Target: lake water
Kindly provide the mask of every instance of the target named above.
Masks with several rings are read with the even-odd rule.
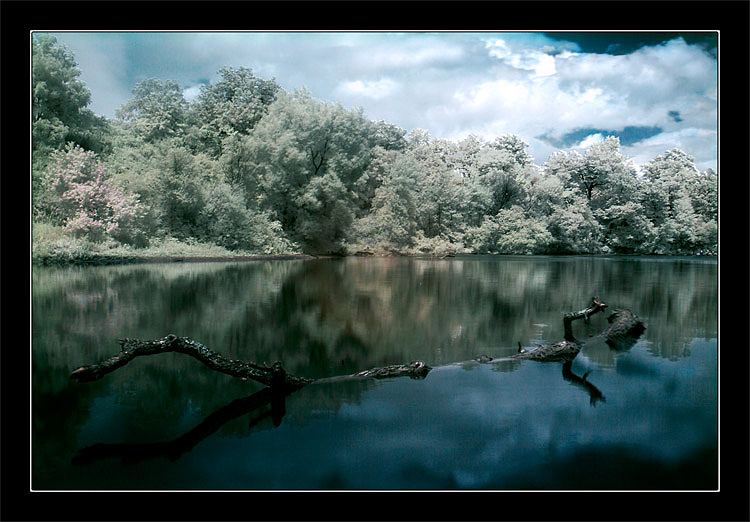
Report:
[[[524,490],[714,490],[718,484],[718,284],[715,258],[466,256],[446,259],[361,258],[221,263],[183,263],[32,269],[32,487],[36,490],[235,490],[467,489]],[[69,380],[72,369],[101,360],[119,352],[118,338],[159,339],[171,333],[193,339],[230,358],[270,363],[277,360],[293,375],[318,378],[350,374],[373,367],[421,360],[434,368],[422,381],[405,378],[312,384],[287,396],[283,404],[268,405],[261,385],[213,372],[191,357],[173,353],[138,358],[97,382],[81,384]],[[585,307],[597,295],[612,308],[630,308],[643,320],[647,329],[631,347],[615,352],[597,335],[607,327],[606,312],[573,324],[573,332],[585,344],[568,374],[561,363],[511,360],[481,364],[469,362],[482,353],[501,359],[526,346],[563,339],[562,314]]]

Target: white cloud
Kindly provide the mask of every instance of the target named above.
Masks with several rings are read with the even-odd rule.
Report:
[[[559,137],[581,128],[618,130],[628,126],[659,126],[664,132],[622,151],[646,161],[676,145],[702,161],[715,163],[717,120],[716,59],[679,39],[660,46],[645,47],[627,55],[587,54],[564,42],[552,40],[539,33],[344,33],[171,33],[165,34],[69,33],[60,37],[70,43],[92,95],[92,109],[109,116],[128,99],[136,80],[146,76],[177,80],[185,89],[186,99],[196,95],[198,83],[215,80],[220,66],[248,67],[263,78],[273,77],[287,91],[305,86],[316,98],[362,107],[369,118],[384,120],[407,129],[426,128],[433,136],[453,139],[473,134],[489,140],[501,134],[514,133],[531,145],[530,151],[540,165],[557,149],[539,136]],[[675,122],[669,111],[678,111],[681,121]]]
[[[197,98],[200,93],[200,85],[196,85],[190,87],[183,90],[183,98],[189,102],[193,101]]]
[[[525,48],[515,52],[509,47],[505,40],[497,38],[486,41],[486,45],[489,55],[514,68],[533,72],[532,78],[548,76],[555,74],[555,61],[554,57],[548,54],[550,46],[546,46],[540,49],[531,49]]]
[[[717,169],[717,131],[709,129],[687,128],[670,132],[665,132],[639,142],[636,146],[626,147],[621,147],[623,153],[632,158],[634,162],[639,165],[649,162],[657,156],[671,149],[678,148],[694,157],[696,166],[701,170],[709,168]]]
[[[600,96],[603,94],[603,90],[599,88],[589,88],[582,94],[576,100],[579,105],[581,104],[593,102]]]
[[[340,84],[336,87],[335,92],[341,96],[350,97],[363,97],[378,100],[391,96],[397,90],[399,86],[396,82],[388,78],[384,78],[376,81],[364,81],[360,80],[350,81],[346,81]]]
[[[579,143],[574,148],[586,149],[597,143],[604,141],[604,136],[600,133],[596,133],[590,135],[586,137]]]

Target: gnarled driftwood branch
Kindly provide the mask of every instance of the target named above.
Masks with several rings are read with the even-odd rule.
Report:
[[[236,377],[253,380],[266,386],[293,389],[300,388],[316,380],[289,375],[279,361],[270,366],[245,361],[228,359],[212,351],[204,345],[186,337],[178,337],[171,334],[162,339],[154,340],[120,339],[121,352],[99,363],[80,367],[73,371],[70,378],[79,382],[89,382],[97,380],[123,366],[138,356],[151,355],[170,352],[177,352],[192,356],[213,370]],[[380,367],[367,370],[348,376],[349,379],[384,378],[407,376],[418,379],[425,377],[432,368],[421,361],[415,361],[408,364]]]
[[[253,380],[267,386],[278,389],[298,389],[316,380],[289,375],[279,361],[270,366],[246,361],[228,359],[214,352],[202,344],[186,337],[180,337],[170,334],[164,338],[156,340],[120,339],[121,351],[100,363],[80,367],[72,372],[71,379],[81,382],[95,381],[123,366],[136,357],[169,352],[177,352],[192,356],[213,370],[236,377]],[[572,361],[581,350],[581,344],[572,334],[572,321],[582,318],[586,319],[608,307],[595,296],[588,307],[579,311],[566,314],[563,318],[566,339],[557,343],[540,346],[532,350],[522,350],[519,343],[519,352],[511,358],[564,362]],[[609,346],[622,346],[625,340],[639,337],[645,328],[640,320],[630,310],[615,310],[608,319],[610,326],[604,334]],[[393,365],[369,369],[349,376],[322,379],[318,382],[346,379],[385,378],[407,376],[418,379],[425,378],[432,368],[419,360],[408,364]],[[490,356],[483,356],[477,361],[492,360]]]
[[[97,364],[80,367],[71,373],[71,378],[79,382],[88,382],[100,379],[105,375],[123,366],[136,357],[171,352],[177,352],[192,356],[213,370],[236,377],[254,380],[267,386],[278,385],[284,385],[290,388],[298,388],[310,383],[313,380],[288,375],[279,362],[271,366],[263,365],[245,361],[228,359],[214,352],[202,344],[186,337],[178,337],[171,334],[162,339],[152,340],[122,339],[118,341],[123,347],[119,353]]]

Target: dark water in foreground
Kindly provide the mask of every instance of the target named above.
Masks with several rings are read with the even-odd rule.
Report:
[[[393,258],[146,265],[74,268],[34,268],[32,312],[32,487],[37,490],[240,489],[717,489],[718,464],[717,261],[694,258],[476,257],[439,260]],[[97,382],[77,385],[67,378],[74,368],[106,358],[119,350],[118,337],[160,338],[170,333],[190,337],[231,358],[282,363],[291,374],[316,378],[348,374],[372,367],[421,360],[434,367],[424,380],[398,379],[311,385],[288,396],[283,406],[267,404],[260,385],[213,372],[190,357],[173,353],[139,358]],[[515,353],[518,346],[563,339],[562,314],[585,306],[595,294],[613,308],[631,308],[648,327],[634,346],[617,353],[594,335],[606,328],[606,313],[573,324],[576,337],[589,340],[572,365],[572,377],[560,364],[531,361],[455,364],[485,353],[497,358]],[[102,452],[82,461],[74,460],[79,450],[100,443]]]

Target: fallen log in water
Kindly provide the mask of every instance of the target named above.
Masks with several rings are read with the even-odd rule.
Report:
[[[192,356],[213,370],[236,377],[253,380],[266,386],[293,389],[300,388],[316,380],[289,375],[278,361],[271,366],[238,360],[230,360],[214,352],[203,345],[187,337],[178,337],[171,334],[162,339],[156,340],[120,339],[121,352],[99,363],[80,367],[72,372],[70,378],[79,382],[89,382],[97,380],[125,365],[136,357],[171,352],[177,352]],[[432,368],[421,361],[415,361],[408,364],[373,368],[348,376],[342,377],[348,379],[385,378],[407,376],[417,379],[424,378]]]
[[[270,366],[246,361],[228,359],[214,352],[202,344],[186,337],[180,337],[170,334],[164,338],[156,340],[120,339],[121,351],[100,363],[80,367],[73,371],[70,377],[78,382],[89,382],[97,380],[125,365],[136,357],[171,352],[177,352],[192,356],[213,370],[244,379],[250,379],[272,388],[294,390],[317,381],[311,379],[289,375],[279,361]],[[522,350],[519,344],[519,353],[510,357],[516,359],[526,359],[549,362],[571,362],[581,350],[581,343],[572,335],[572,321],[582,318],[586,319],[608,307],[595,296],[588,307],[579,311],[566,314],[563,318],[566,339],[557,343],[540,346],[531,350]],[[408,364],[392,365],[374,368],[346,376],[319,379],[317,382],[373,378],[379,379],[406,376],[417,379],[424,379],[432,368],[420,360]],[[625,343],[629,339],[637,338],[645,328],[635,314],[628,310],[617,309],[608,318],[610,325],[604,335],[611,346]],[[486,356],[479,357],[478,362],[493,361],[492,357]]]
[[[363,371],[353,375],[352,377],[359,378],[374,378],[378,379],[395,377],[406,376],[416,379],[423,379],[429,372],[432,368],[421,361],[415,361],[405,365],[392,365],[383,367],[379,367]]]
[[[577,356],[581,349],[582,345],[575,341],[570,341],[564,340],[557,343],[546,345],[542,345],[527,351],[523,350],[518,353],[511,356],[511,358],[520,359],[528,359],[547,362],[562,362],[571,361]]]
[[[286,412],[285,400],[296,389],[276,388],[271,385],[249,396],[234,400],[215,411],[192,429],[177,438],[168,441],[148,443],[97,443],[80,449],[71,461],[74,466],[88,465],[94,462],[107,459],[120,459],[123,464],[131,464],[151,459],[166,458],[171,461],[177,460],[205,439],[216,432],[225,424],[244,415],[253,414],[247,426],[252,429],[270,417],[275,427],[279,427]],[[327,384],[369,378],[394,377],[408,375],[414,378],[423,378],[430,368],[422,363],[416,362],[407,365],[396,365],[373,369],[351,375],[318,379],[310,384]],[[564,380],[586,391],[589,395],[591,406],[606,400],[598,388],[587,380],[588,371],[581,378],[572,372],[572,361],[565,361],[562,366],[562,375]],[[470,363],[476,364],[494,363],[510,360],[506,358],[494,359],[488,356],[482,356]],[[417,371],[417,376],[412,375],[412,371]],[[460,366],[466,363],[453,363]]]
[[[582,318],[586,320],[592,315],[604,310],[608,306],[600,301],[598,297],[593,297],[590,305],[586,308],[577,312],[568,313],[563,317],[564,329],[564,340],[553,344],[543,345],[531,350],[523,350],[519,345],[519,353],[512,356],[512,358],[523,359],[529,359],[548,362],[562,362],[571,361],[577,356],[581,349],[582,345],[573,335],[572,330],[572,322]]]
[[[171,352],[177,352],[192,356],[213,370],[236,377],[254,380],[267,386],[276,385],[284,385],[290,388],[298,388],[310,383],[313,380],[288,375],[279,362],[271,366],[236,360],[230,360],[214,352],[203,345],[187,337],[178,337],[171,334],[164,338],[156,340],[120,339],[121,351],[117,354],[97,364],[80,367],[72,372],[71,378],[79,382],[88,382],[100,379],[105,375],[123,366],[136,357]]]

